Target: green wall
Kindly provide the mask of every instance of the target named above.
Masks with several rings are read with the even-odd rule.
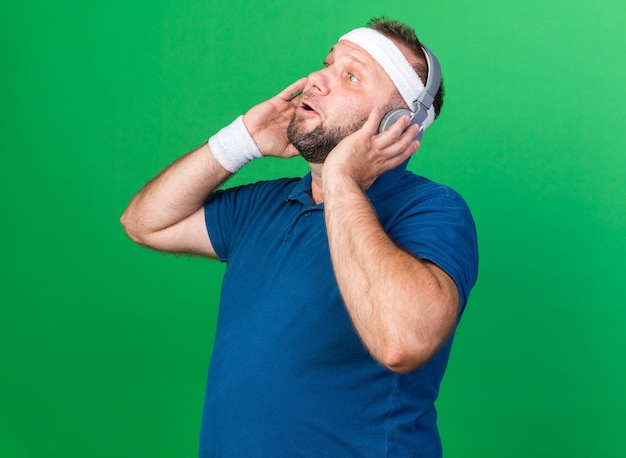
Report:
[[[119,217],[134,192],[165,165],[202,142],[246,108],[273,95],[294,80],[319,67],[329,47],[344,32],[382,14],[411,23],[441,60],[447,85],[447,105],[411,164],[411,169],[457,188],[475,212],[481,248],[480,277],[461,325],[439,402],[440,424],[447,457],[622,457],[626,451],[626,349],[624,281],[626,270],[626,147],[624,74],[625,12],[622,1],[519,2],[454,0],[430,2],[351,0],[296,3],[290,0],[213,2],[195,0],[79,2],[22,1],[1,8],[2,112],[0,330],[0,455],[4,457],[195,457],[206,370],[211,350],[222,266],[218,262],[159,254],[131,244],[119,224]],[[246,167],[231,183],[305,173],[304,161],[263,159]]]

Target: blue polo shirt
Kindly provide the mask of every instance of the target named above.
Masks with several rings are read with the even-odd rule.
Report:
[[[323,204],[315,205],[310,196],[311,175],[298,179],[281,179],[217,191],[205,205],[206,226],[217,254],[227,265],[222,287],[217,329],[208,377],[200,440],[200,457],[436,457],[442,455],[434,405],[448,359],[452,336],[427,364],[408,374],[400,375],[386,369],[371,357],[356,333],[342,301],[333,272],[324,221]],[[475,228],[468,206],[455,191],[406,171],[406,163],[380,177],[367,192],[385,230],[400,247],[440,266],[453,278],[459,290],[462,311],[477,277],[478,258]]]

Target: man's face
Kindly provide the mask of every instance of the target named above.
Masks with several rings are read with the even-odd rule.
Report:
[[[374,107],[380,107],[385,111],[392,108],[402,107],[403,103],[395,87],[387,75],[374,59],[360,47],[350,42],[340,41],[329,53],[322,69],[309,75],[298,106],[287,130],[287,136],[291,142],[308,162],[318,164],[323,163],[330,151],[344,138],[362,127]]]

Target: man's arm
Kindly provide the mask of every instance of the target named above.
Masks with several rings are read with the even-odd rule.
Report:
[[[217,257],[206,230],[203,207],[206,200],[212,192],[232,175],[216,158],[208,144],[205,144],[175,161],[141,189],[132,200],[121,218],[121,222],[130,238],[140,244],[163,251],[189,253],[212,257]],[[286,128],[297,103],[293,98],[294,94],[304,86],[305,79],[301,79],[288,87],[276,96],[250,109],[243,117],[243,123],[262,154],[283,157],[292,157],[298,153],[286,138]]]
[[[216,257],[207,233],[204,221],[203,204],[209,195],[232,175],[217,162],[210,150],[208,144],[204,144],[193,151],[175,161],[141,189],[132,200],[121,218],[121,222],[130,238],[137,243],[162,251],[190,253],[211,257]]]
[[[456,324],[459,307],[459,295],[454,281],[441,269],[432,263],[418,259],[396,246],[382,227],[375,212],[364,193],[378,176],[404,162],[420,145],[413,141],[416,125],[401,134],[408,120],[401,120],[383,135],[376,132],[381,113],[374,113],[360,131],[346,138],[329,156],[322,171],[326,225],[333,267],[343,299],[357,331],[373,357],[391,370],[402,373],[408,372],[426,363],[445,341]]]

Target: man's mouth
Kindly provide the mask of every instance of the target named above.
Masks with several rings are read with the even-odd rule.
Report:
[[[310,115],[319,115],[314,105],[311,104],[306,101],[301,101],[300,108],[299,106],[299,111],[301,114]]]

